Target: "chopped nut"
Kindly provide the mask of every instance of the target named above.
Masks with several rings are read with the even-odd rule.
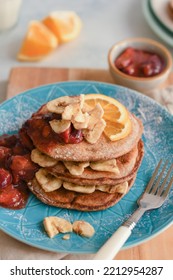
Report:
[[[93,193],[95,190],[95,186],[83,186],[67,182],[63,182],[63,187],[68,190],[77,192],[82,193]]]
[[[87,128],[89,120],[89,114],[87,113],[78,112],[78,113],[75,117],[73,116],[72,120],[73,126],[74,124],[75,129],[83,129]]]
[[[97,142],[105,128],[106,124],[102,117],[103,117],[104,111],[99,103],[92,109],[84,103],[84,95],[81,94],[80,96],[65,96],[54,100],[47,103],[47,109],[51,112],[62,114],[62,120],[53,120],[49,122],[51,127],[56,133],[60,133],[65,131],[70,127],[70,123],[72,123],[75,129],[79,130],[83,130],[84,137],[89,143],[93,144]]]
[[[56,165],[57,162],[58,161],[41,152],[37,149],[33,149],[35,150],[32,150],[31,155],[31,160],[36,163],[40,165],[42,167],[48,167]]]
[[[71,122],[66,120],[57,120],[55,119],[49,122],[49,123],[54,132],[59,134],[60,133],[61,133],[67,130],[67,128],[68,130],[71,124]]]
[[[77,114],[80,109],[80,104],[71,104],[67,106],[66,106],[62,114],[62,119],[65,120],[70,120],[70,122],[74,114]]]
[[[92,110],[92,107],[86,103],[84,102],[83,108],[82,111],[84,112],[88,112]]]
[[[103,132],[106,125],[106,122],[102,119],[100,120],[96,123],[95,124],[93,128],[92,129],[92,130],[87,129],[83,130],[83,134],[85,139],[91,144],[95,144],[98,140]]]
[[[77,222],[76,220],[73,224],[73,231],[78,234],[82,236],[90,238],[91,237],[94,235],[95,231],[92,225],[89,224],[89,223],[82,220],[80,221],[79,219]]]
[[[51,192],[58,189],[62,186],[62,181],[46,171],[44,168],[40,168],[38,172],[36,172],[35,176],[40,185],[44,190],[46,192]]]
[[[104,112],[100,104],[98,103],[92,110],[88,112],[89,116],[89,120],[88,122],[87,129],[84,129],[83,132],[84,137],[89,143],[93,144],[97,142],[97,141],[100,137],[102,133],[103,132],[106,125],[106,123],[102,118]]]
[[[66,220],[65,219],[53,216],[49,216],[51,217],[46,217],[43,222],[44,226],[45,229],[49,237],[52,238],[60,232],[62,233],[71,232],[72,232],[72,224]]]
[[[90,167],[94,170],[99,171],[103,171],[112,172],[118,174],[120,173],[118,172],[120,172],[118,167],[117,166],[116,159],[109,159],[111,160],[100,161],[94,162],[90,162]]]
[[[93,130],[96,124],[102,119],[104,112],[100,104],[98,103],[92,110],[88,112],[90,117],[89,116],[89,120],[88,127],[86,127],[90,130]]]
[[[88,166],[89,166],[89,162],[77,162],[65,161],[63,162],[65,166],[69,171],[72,175],[79,176],[77,175],[82,175],[83,171],[84,173],[84,168]]]
[[[67,240],[71,239],[70,238],[70,234],[65,234],[62,238],[62,239]]]
[[[62,119],[71,121],[76,129],[80,129],[87,128],[88,123],[89,119],[89,114],[85,112],[86,113],[83,113],[81,108],[81,104],[70,104],[65,108],[63,113],[62,114]]]

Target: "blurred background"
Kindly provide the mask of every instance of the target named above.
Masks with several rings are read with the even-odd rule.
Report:
[[[31,1],[23,0],[17,24],[12,28],[0,33],[0,80],[7,80],[11,67],[28,65],[31,66],[44,66],[67,67],[107,68],[107,53],[109,49],[114,43],[126,38],[139,36],[152,38],[162,42],[162,40],[152,31],[145,18],[142,7],[142,1],[136,0],[84,0],[80,1],[76,0],[29,0]],[[80,17],[83,23],[82,32],[81,30],[80,36],[73,41],[61,46],[54,52],[43,60],[39,62],[18,62],[16,56],[20,48],[24,36],[25,36],[28,24],[32,20],[40,20],[42,19],[51,12],[57,10],[74,10]]]

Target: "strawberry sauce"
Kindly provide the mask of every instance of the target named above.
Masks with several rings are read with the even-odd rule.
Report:
[[[122,52],[115,61],[115,65],[119,70],[128,75],[136,77],[151,77],[157,75],[162,72],[165,66],[164,60],[163,59],[160,55],[153,52],[137,49],[135,49],[131,47],[129,47]]]
[[[31,161],[30,156],[30,149],[28,149],[32,147],[32,144],[30,140],[22,129],[21,137],[17,135],[4,135],[0,136],[0,206],[5,208],[14,209],[19,209],[24,208],[26,204],[28,199],[29,193],[27,185],[27,181],[32,179],[35,173],[38,169],[38,166]]]
[[[33,134],[35,139],[42,139],[42,144],[48,148],[52,149],[57,142],[63,144],[73,144],[81,142],[83,139],[83,135],[81,130],[77,130],[71,125],[67,130],[62,133],[58,134],[53,131],[49,123],[50,120],[55,119],[60,119],[60,115],[57,114],[44,112],[44,107],[40,107],[42,108],[36,113],[32,115],[31,119],[27,120],[19,131],[18,135],[4,135],[0,136],[0,206],[5,208],[14,209],[20,209],[25,207],[29,195],[29,191],[27,186],[27,182],[33,179],[36,172],[38,171],[39,167],[38,165],[32,162],[30,157],[31,151],[34,147],[33,143],[31,139],[28,135]]]

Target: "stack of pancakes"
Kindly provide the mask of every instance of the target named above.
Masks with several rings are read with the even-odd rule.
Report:
[[[31,153],[31,159],[41,167],[35,175],[34,179],[28,182],[29,188],[40,200],[46,204],[64,208],[81,210],[82,211],[95,211],[105,209],[117,203],[129,190],[133,184],[144,154],[143,143],[141,139],[143,128],[141,121],[129,112],[131,123],[131,132],[124,138],[117,141],[111,141],[102,133],[97,142],[93,144],[89,143],[84,139],[78,143],[65,143],[58,141],[50,127],[49,122],[50,115],[45,105],[37,112],[25,123],[23,127],[34,144],[34,148]]]

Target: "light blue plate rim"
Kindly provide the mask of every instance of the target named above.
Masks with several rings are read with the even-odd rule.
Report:
[[[150,98],[139,93],[133,90],[128,89],[123,87],[107,83],[92,81],[72,81],[70,82],[64,82],[56,83],[34,88],[18,95],[9,100],[6,101],[0,105],[1,110],[8,105],[10,106],[13,102],[18,103],[18,99],[19,100],[26,97],[30,98],[32,95],[32,98],[36,99],[36,93],[45,91],[50,92],[50,90],[57,87],[64,91],[67,87],[72,89],[78,87],[83,91],[89,91],[85,93],[98,92],[112,96],[113,93],[115,93],[121,101],[128,102],[130,103],[125,105],[130,109],[135,110],[138,102],[142,104],[142,107],[139,106],[140,110],[144,107],[144,112],[141,111],[140,116],[144,115],[146,109],[145,107],[147,104],[147,108],[154,108],[154,112],[159,112],[159,117],[165,119],[173,125],[173,117],[159,104]],[[92,239],[85,242],[89,244],[88,248],[84,246],[77,249],[73,249],[73,245],[69,250],[65,247],[59,248],[50,248],[49,244],[41,243],[33,241],[27,240],[10,230],[5,228],[4,225],[0,224],[0,228],[5,232],[10,235],[16,239],[25,243],[32,246],[45,250],[57,252],[78,253],[95,253],[102,244],[104,242],[102,241],[97,244],[92,243]],[[170,226],[173,220],[173,216],[165,218],[161,225],[157,225],[155,229],[150,233],[140,237],[129,239],[124,246],[124,248],[128,248],[139,244],[153,237],[162,231],[167,227]],[[0,208],[0,218],[2,213],[6,211],[12,211],[10,210],[5,210],[2,208]],[[70,211],[75,217],[77,211],[71,210],[67,210]],[[104,210],[104,213],[109,210],[110,214],[115,205],[108,210]],[[106,239],[111,235],[110,232],[107,232]],[[98,211],[98,217],[103,211]],[[130,104],[134,100],[135,105]],[[126,213],[126,219],[129,214],[130,213]],[[170,130],[167,135],[170,137]],[[134,108],[129,108],[129,106],[134,106]],[[171,209],[173,212],[173,207],[171,204]],[[62,209],[62,213],[66,210]],[[118,222],[118,226],[122,223]],[[123,197],[122,201],[126,199]],[[75,236],[74,239],[79,238]],[[17,212],[16,210],[11,212]],[[131,208],[128,209],[132,210]]]

